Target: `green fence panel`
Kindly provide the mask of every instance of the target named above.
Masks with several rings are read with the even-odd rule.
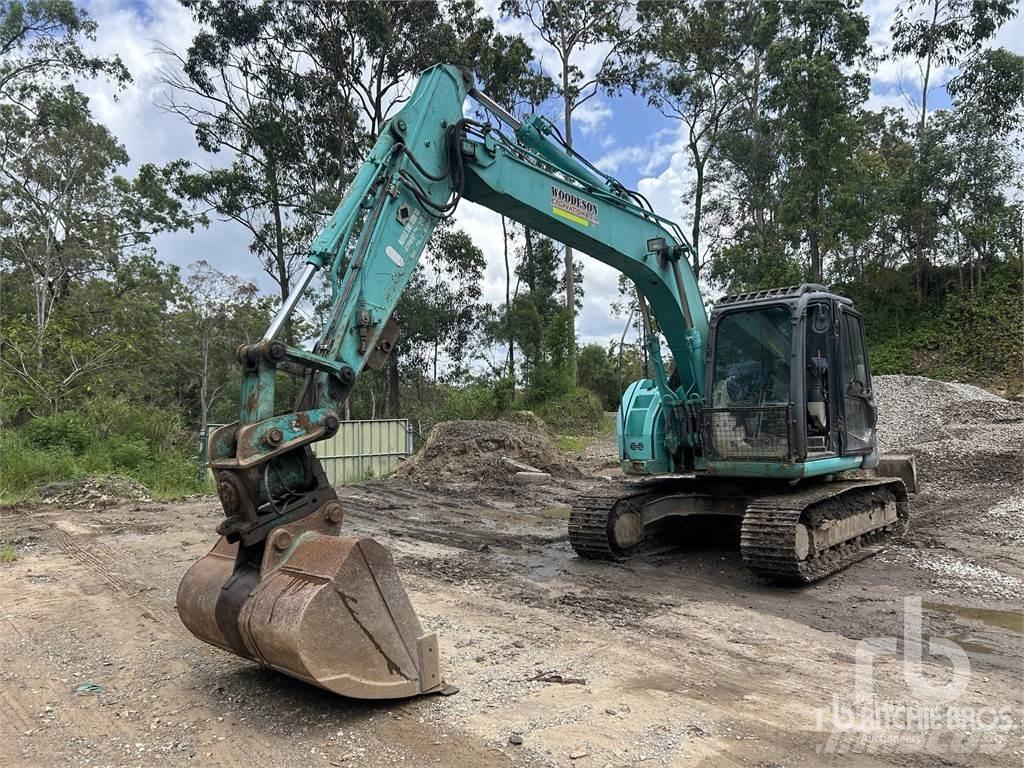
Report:
[[[314,451],[323,465],[328,478],[333,485],[337,485],[391,474],[405,458],[412,454],[412,434],[408,419],[343,421],[338,431],[332,438],[314,444]]]

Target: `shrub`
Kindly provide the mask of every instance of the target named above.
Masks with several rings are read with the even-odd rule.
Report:
[[[5,431],[0,437],[0,497],[20,498],[34,494],[42,484],[94,474],[125,474],[142,483],[157,497],[170,497],[208,491],[205,478],[201,478],[197,462],[198,447],[193,434],[185,429],[181,417],[176,412],[128,402],[120,398],[99,398],[88,403],[78,412],[67,412],[31,420],[16,431]]]
[[[492,383],[475,383],[462,388],[452,388],[435,415],[437,421],[489,419],[494,419],[508,412],[512,406],[512,385],[507,379],[500,379]]]
[[[152,458],[150,448],[146,442],[138,438],[111,437],[104,440],[102,444],[110,458],[111,462],[115,467],[130,470],[138,469],[146,462]]]
[[[74,458],[71,453],[64,449],[46,449],[35,447],[16,433],[11,431],[0,432],[0,498],[19,498],[32,492],[42,484],[50,480],[74,477],[79,474]]]
[[[578,387],[571,390],[566,394],[539,405],[538,414],[554,431],[573,434],[590,434],[600,429],[604,418],[604,411],[600,398],[588,389]]]
[[[72,412],[63,412],[33,419],[22,427],[21,434],[32,447],[44,449],[65,449],[75,454],[81,455],[93,441],[95,434],[95,425],[84,415]]]

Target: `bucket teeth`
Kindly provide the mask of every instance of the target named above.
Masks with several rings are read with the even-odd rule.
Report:
[[[208,555],[196,562],[183,578],[178,591],[178,609],[185,626],[200,639],[281,672],[345,696],[370,699],[401,698],[441,690],[437,636],[424,633],[387,550],[372,539],[336,536],[307,530],[288,540],[283,552],[269,545],[259,564],[248,560],[238,546],[222,538]]]

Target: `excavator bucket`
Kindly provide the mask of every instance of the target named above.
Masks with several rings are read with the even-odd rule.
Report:
[[[301,530],[301,524],[276,528],[259,552],[221,538],[211,551],[188,570],[179,587],[176,606],[185,625],[199,639],[276,670],[344,696],[367,699],[391,699],[441,691],[438,644],[435,634],[424,634],[387,549],[371,539],[336,536],[313,530]]]

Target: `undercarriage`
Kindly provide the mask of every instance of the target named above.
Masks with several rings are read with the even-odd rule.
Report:
[[[912,461],[899,461],[900,477],[861,474],[807,481],[797,486],[787,483],[742,483],[698,476],[621,483],[579,498],[569,517],[569,539],[577,554],[588,559],[623,560],[644,550],[666,545],[672,522],[687,518],[717,516],[740,521],[740,549],[744,562],[754,573],[774,583],[797,585],[815,582],[873,555],[906,531],[909,521],[908,486],[903,477],[913,478]]]

